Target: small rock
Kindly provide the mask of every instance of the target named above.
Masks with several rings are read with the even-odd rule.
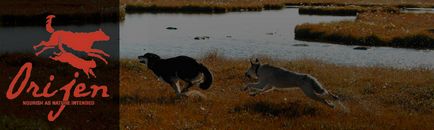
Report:
[[[208,36],[197,36],[193,38],[195,39],[193,40],[206,40],[211,38]]]
[[[274,33],[265,33],[268,35],[274,35]]]
[[[225,37],[227,38],[231,38],[233,37],[229,35],[227,36]]]
[[[371,47],[361,46],[359,46],[352,49],[356,50],[367,50]]]
[[[303,47],[309,46],[310,45],[304,44],[295,44],[292,46]]]
[[[175,27],[168,27],[165,29],[170,30],[177,30],[177,28]]]

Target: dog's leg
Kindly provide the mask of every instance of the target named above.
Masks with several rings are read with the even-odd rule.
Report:
[[[186,83],[183,88],[181,92],[182,93],[183,93],[187,92],[192,85],[192,83],[190,82],[186,82]]]
[[[332,108],[336,107],[335,106],[333,103],[329,102],[322,98],[318,95],[315,92],[312,88],[311,86],[307,85],[303,86],[301,88],[305,95],[312,99],[320,102]]]
[[[177,98],[180,98],[181,94],[180,92],[178,80],[172,80],[171,86],[174,90],[176,94]]]
[[[95,79],[96,77],[96,76],[91,68],[90,70],[89,68],[89,72],[88,70],[89,74],[91,74]]]
[[[42,41],[37,45],[33,46],[34,51],[35,50],[40,47],[44,45],[46,42],[47,41]]]
[[[36,53],[34,54],[37,56],[38,56],[43,52],[49,49],[55,48],[53,47],[45,47]]]
[[[110,55],[101,50],[95,49],[90,49],[85,51],[89,53],[94,53],[101,54],[107,57],[110,57]]]
[[[100,55],[93,53],[88,53],[88,56],[97,58],[101,60],[106,64],[108,64],[107,60],[100,56]]]

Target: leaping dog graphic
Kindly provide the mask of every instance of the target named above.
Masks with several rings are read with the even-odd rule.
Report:
[[[40,54],[49,49],[55,48],[56,46],[61,47],[59,46],[65,45],[70,48],[76,51],[78,51],[85,52],[88,56],[97,58],[101,60],[105,63],[108,64],[107,60],[100,55],[102,55],[106,57],[110,57],[110,55],[101,50],[92,48],[93,45],[95,41],[106,41],[110,40],[110,37],[104,33],[101,29],[96,30],[98,31],[90,32],[75,32],[60,30],[56,30],[51,26],[52,20],[52,19],[56,17],[54,15],[50,15],[46,17],[47,21],[46,22],[46,31],[52,34],[48,41],[42,41],[37,45],[32,47],[36,50],[41,47],[43,47],[42,49],[37,52],[36,51],[36,56],[40,55]]]

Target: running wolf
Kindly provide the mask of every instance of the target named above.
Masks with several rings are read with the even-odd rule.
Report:
[[[314,100],[325,104],[330,107],[334,108],[336,106],[331,102],[328,100],[338,101],[339,99],[337,96],[329,92],[319,83],[317,79],[310,75],[294,72],[292,72],[282,68],[276,67],[266,64],[260,64],[258,58],[254,62],[250,61],[251,67],[246,71],[245,75],[250,78],[256,79],[259,81],[256,83],[250,83],[246,85],[243,89],[245,91],[249,89],[260,90],[255,92],[250,92],[250,96],[254,96],[259,93],[263,93],[268,92],[274,89],[300,88],[304,93],[305,95]]]

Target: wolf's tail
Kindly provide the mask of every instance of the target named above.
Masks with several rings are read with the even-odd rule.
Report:
[[[46,31],[50,33],[53,33],[55,31],[51,24],[52,24],[52,19],[56,17],[54,15],[50,15],[46,17]]]
[[[212,83],[213,78],[211,73],[204,65],[200,64],[200,70],[204,75],[204,82],[199,85],[201,89],[205,90],[209,88],[210,88],[210,87]]]

